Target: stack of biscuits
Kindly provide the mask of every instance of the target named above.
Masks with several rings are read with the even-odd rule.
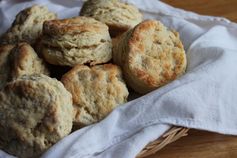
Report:
[[[44,6],[35,5],[18,13],[11,27],[0,37],[0,149],[21,158],[38,157],[59,140],[71,133],[73,129],[78,129],[102,120],[117,107],[127,102],[129,92],[133,93],[146,94],[180,77],[185,71],[187,62],[184,49],[178,33],[167,28],[160,22],[155,20],[143,20],[142,15],[135,6],[115,0],[86,0],[78,16],[65,19],[57,19],[56,14],[50,11]]]

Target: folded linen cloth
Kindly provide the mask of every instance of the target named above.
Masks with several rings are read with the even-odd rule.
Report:
[[[156,19],[162,21],[167,27],[178,31],[184,44],[188,60],[188,66],[186,74],[180,78],[167,85],[117,108],[110,115],[100,122],[77,131],[66,137],[55,145],[41,157],[48,158],[54,157],[61,158],[134,158],[144,147],[149,142],[159,137],[173,125],[210,131],[226,134],[237,135],[237,84],[234,83],[237,81],[237,24],[231,22],[223,18],[204,16],[174,8],[156,0],[126,0],[126,2],[135,4],[144,14],[146,19]],[[4,19],[0,25],[1,31],[4,31],[18,11],[34,3],[47,5],[53,11],[58,12],[61,18],[76,16],[82,4],[82,1],[39,0],[28,1],[12,5],[15,1],[6,2],[4,0],[0,6],[0,19]],[[0,152],[0,157],[8,158],[9,156],[3,152]]]

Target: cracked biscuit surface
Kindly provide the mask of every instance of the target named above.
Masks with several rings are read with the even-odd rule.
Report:
[[[5,44],[15,44],[21,42],[28,42],[26,43],[34,44],[39,37],[41,35],[42,31],[43,22],[46,20],[51,20],[56,18],[56,14],[51,12],[44,6],[35,5],[33,6],[25,9],[18,13],[11,27],[7,31],[1,38],[0,43]]]
[[[89,0],[84,3],[84,4],[80,12],[80,16],[85,16],[92,17],[102,22],[103,22],[109,26],[110,32],[112,36],[115,36],[124,32],[133,27],[142,21],[142,15],[136,7],[130,4],[120,2],[119,0]]]
[[[43,37],[41,41],[42,45],[42,53],[46,61],[50,63],[55,65],[70,66],[72,67],[77,64],[88,64],[93,65],[108,62],[112,57],[112,44],[110,36],[108,31],[108,27],[104,24],[92,18],[86,17],[75,17],[69,19],[57,20],[45,21],[43,29]]]
[[[34,50],[29,44],[25,43],[19,43],[15,45],[6,45],[0,46],[0,90],[4,87],[7,82],[15,79],[23,75],[38,74],[42,74],[49,75],[49,72],[45,64],[42,59],[39,58]]]
[[[110,64],[106,64],[92,67],[91,68],[87,66],[81,65],[76,66],[62,77],[62,81],[67,90],[72,93],[73,99],[73,103],[74,107],[75,115],[74,121],[75,125],[83,126],[91,124],[99,121],[105,117],[115,108],[121,104],[126,103],[128,95],[128,91],[126,86],[122,78],[122,73],[119,67],[115,65]]]
[[[173,32],[169,30],[161,23],[157,21],[153,20],[147,20],[137,25],[134,29],[130,30],[124,34],[114,41],[113,54],[113,61],[122,67],[126,82],[132,88],[137,92],[142,94],[147,93],[170,82],[174,80],[180,76],[185,72],[187,62],[185,52],[181,41],[177,32]]]
[[[58,141],[70,133],[72,126],[73,113],[72,98],[71,94],[68,92],[60,82],[44,75],[34,75],[26,76],[26,75],[8,83],[4,89],[0,93],[0,148],[7,152],[20,158],[39,157],[41,154]]]

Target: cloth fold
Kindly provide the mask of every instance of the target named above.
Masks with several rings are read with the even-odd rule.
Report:
[[[119,158],[134,158],[146,144],[162,135],[172,126],[180,126],[233,135],[237,135],[237,84],[234,83],[237,81],[237,25],[224,18],[205,16],[201,16],[197,14],[174,8],[156,0],[126,0],[126,2],[135,4],[144,14],[146,19],[156,19],[162,21],[166,26],[179,32],[186,51],[188,62],[188,66],[186,74],[171,83],[152,92],[146,95],[129,102],[115,109],[110,115],[100,122],[77,131],[66,137],[47,151],[42,157],[47,158],[55,157],[60,158],[110,158],[114,157]],[[45,4],[52,10],[59,12],[61,18],[72,16],[77,16],[82,3],[82,1],[68,1],[63,4],[56,1],[45,1],[37,0],[33,2],[25,2],[10,6],[5,4],[0,7],[1,14],[6,19],[13,19],[14,15],[10,14],[10,10],[14,10],[14,13],[21,9],[34,3]],[[0,24],[0,29],[5,30],[4,26],[8,26],[7,21]],[[65,14],[61,15],[64,10]]]

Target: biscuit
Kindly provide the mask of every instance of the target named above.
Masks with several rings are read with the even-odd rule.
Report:
[[[186,60],[186,55],[181,41],[177,32],[173,32],[168,30],[163,24],[157,21],[153,20],[148,20],[143,22],[138,25],[133,29],[127,32],[114,41],[113,54],[113,61],[122,67],[125,79],[128,85],[137,92],[142,94],[147,93],[172,81],[182,75],[185,71],[187,63]]]
[[[127,101],[128,94],[129,94],[126,86],[122,78],[122,73],[119,67],[115,65],[109,64],[101,65],[90,67],[82,65],[77,65],[71,70],[63,76],[61,80],[68,91],[72,93],[74,109],[75,113],[74,124],[79,126],[83,126],[91,124],[99,121],[108,115],[113,109]]]
[[[48,20],[54,19],[56,18],[56,14],[49,11],[48,11],[47,7],[43,6],[35,5],[33,6],[25,9],[18,13],[12,25],[2,37],[0,43],[3,44],[15,44],[21,42],[26,42],[32,44],[34,44],[41,34],[42,32],[43,21]]]
[[[112,37],[116,36],[122,33],[127,31],[127,30],[132,28],[136,25],[142,21],[143,17],[142,15],[136,7],[130,4],[120,2],[119,0],[89,0],[84,3],[84,4],[80,12],[80,16],[85,16],[92,17],[99,21],[103,22],[109,26],[109,29]]]
[[[70,133],[72,126],[73,113],[72,98],[71,94],[68,92],[60,82],[56,80],[41,74],[42,75],[37,75],[23,76],[13,81],[8,83],[4,89],[0,93],[0,148],[7,152],[20,158],[39,157],[41,154],[58,141]]]
[[[7,82],[15,79],[23,75],[38,74],[42,74],[49,75],[49,72],[44,63],[43,60],[38,57],[34,50],[29,44],[25,43],[20,43],[16,45],[5,45],[0,47],[0,89],[2,89]]]
[[[93,65],[101,63],[105,63],[109,61],[112,57],[112,44],[110,36],[108,31],[108,27],[104,24],[91,18],[85,17],[75,17],[70,19],[45,21],[43,28],[42,46],[41,52],[46,61],[53,65],[70,66],[72,67],[77,64],[88,64]]]
[[[10,56],[11,68],[11,77],[12,79],[16,79],[18,77],[23,75],[38,74],[42,74],[49,75],[49,72],[43,60],[39,58],[34,50],[29,44],[25,43],[20,43],[16,45],[16,46],[12,51]]]

